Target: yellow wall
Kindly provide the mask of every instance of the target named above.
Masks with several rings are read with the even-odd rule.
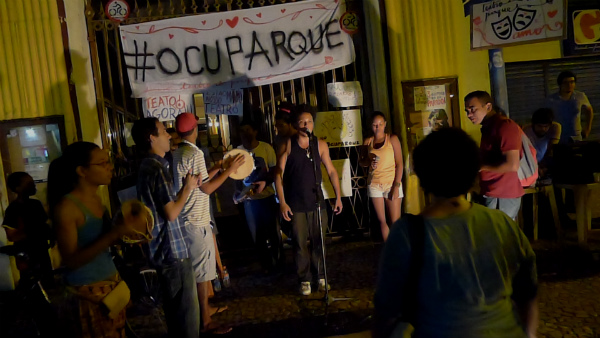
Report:
[[[468,93],[475,90],[483,90],[490,91],[490,82],[488,66],[488,51],[470,51],[470,26],[469,17],[464,17],[462,2],[451,0],[385,0],[389,41],[393,98],[395,131],[402,136],[404,148],[406,145],[406,136],[404,123],[401,81],[456,76],[458,80],[459,95],[463,97]],[[549,42],[503,48],[505,62],[511,62],[561,58],[560,41]],[[418,197],[416,177],[407,178],[406,195],[407,212],[418,212],[420,208]],[[480,136],[479,127],[475,126],[466,118],[465,114],[461,114],[461,127],[479,142]],[[461,112],[465,109],[461,97]]]

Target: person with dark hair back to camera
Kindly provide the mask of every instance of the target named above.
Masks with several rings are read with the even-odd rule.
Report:
[[[431,196],[431,201],[419,216],[407,215],[393,226],[382,253],[374,302],[375,307],[373,338],[404,337],[408,322],[414,327],[413,337],[428,338],[535,338],[538,324],[537,285],[535,255],[527,239],[516,223],[504,213],[467,201],[467,194],[476,180],[479,170],[479,150],[476,144],[464,131],[454,128],[443,128],[428,135],[414,150],[413,165],[423,190]]]
[[[14,172],[7,177],[7,186],[13,193],[17,194],[17,198],[11,202],[5,211],[5,215],[2,223],[6,230],[7,238],[17,246],[29,255],[31,269],[39,268],[42,275],[42,284],[47,287],[53,286],[52,266],[48,251],[51,238],[51,233],[50,228],[47,223],[48,217],[42,203],[38,200],[29,198],[35,195],[37,191],[35,182],[31,176],[25,172]],[[33,271],[21,271],[23,278],[27,278],[27,274]]]
[[[465,98],[465,109],[467,116],[473,124],[482,126],[481,131],[480,156],[482,165],[480,171],[480,193],[483,197],[483,202],[487,207],[504,211],[513,221],[517,217],[524,191],[518,175],[518,171],[522,154],[522,139],[520,127],[513,121],[497,112],[493,105],[491,96],[486,91],[475,91],[468,94]]]
[[[526,126],[523,130],[536,150],[536,156],[539,166],[539,176],[541,180],[549,174],[548,172],[551,162],[553,146],[559,143],[561,135],[561,125],[553,120],[555,116],[550,108],[540,108],[534,112],[531,121],[531,125]]]
[[[325,284],[321,240],[321,236],[325,236],[325,230],[328,223],[322,189],[316,184],[322,182],[321,171],[321,162],[325,167],[336,195],[335,205],[333,210],[336,215],[341,213],[343,206],[341,201],[340,186],[337,172],[331,161],[327,142],[317,139],[313,134],[315,109],[305,104],[297,107],[292,119],[298,132],[295,136],[288,139],[287,143],[278,155],[275,177],[275,183],[278,196],[280,200],[280,211],[284,219],[292,222],[292,229],[297,271],[300,282],[300,294],[305,295],[310,295],[313,275],[317,275],[319,290],[325,291]],[[321,210],[322,228],[319,229],[317,210],[317,193],[321,200]],[[312,248],[310,252],[307,243],[309,238]],[[314,165],[316,160],[317,173],[315,178]]]
[[[557,78],[557,83],[559,87],[559,91],[549,96],[546,100],[545,107],[552,109],[555,115],[555,119],[562,127],[562,131],[559,143],[566,144],[578,141],[588,137],[591,131],[593,119],[593,109],[585,93],[575,90],[576,84],[576,75],[568,70],[560,73]],[[587,123],[585,127],[582,127],[582,114]]]
[[[156,268],[158,274],[163,295],[163,307],[166,319],[169,337],[177,338],[181,337],[198,338],[200,329],[200,313],[196,285],[188,250],[186,227],[179,217],[187,200],[193,190],[198,188],[201,181],[200,177],[189,172],[183,180],[183,187],[176,193],[173,188],[173,180],[170,173],[169,163],[164,158],[165,153],[170,150],[170,136],[167,132],[165,126],[157,118],[143,118],[134,122],[132,130],[132,135],[138,150],[145,157],[141,162],[138,175],[137,188],[138,199],[144,203],[152,212],[154,217],[154,227],[152,231],[152,238],[147,247],[147,256],[151,265]]]
[[[295,123],[292,121],[292,117],[295,107],[292,103],[286,101],[282,101],[279,105],[278,109],[275,115],[275,125],[277,132],[277,134],[274,139],[273,146],[274,149],[277,153],[286,144],[288,139],[292,136],[296,134],[297,132],[294,126]]]

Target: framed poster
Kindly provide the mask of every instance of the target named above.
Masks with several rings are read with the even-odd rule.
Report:
[[[442,78],[440,79],[434,79],[410,81],[402,81],[402,87],[404,106],[404,116],[407,129],[407,133],[409,152],[411,152],[421,139],[433,131],[441,128],[453,126],[460,127],[460,111],[457,81],[457,78]]]

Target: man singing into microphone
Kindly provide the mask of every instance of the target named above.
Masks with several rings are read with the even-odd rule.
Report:
[[[315,109],[308,105],[301,105],[296,108],[293,120],[298,133],[290,138],[285,146],[278,154],[275,181],[277,193],[280,201],[280,210],[284,219],[292,222],[293,237],[297,271],[301,284],[300,289],[301,295],[310,295],[314,273],[318,276],[318,289],[324,292],[325,284],[321,243],[321,238],[328,223],[322,191],[320,187],[321,177],[321,163],[325,166],[336,195],[334,210],[336,215],[341,213],[342,205],[338,175],[331,161],[327,144],[313,136]],[[317,214],[317,194],[322,202],[321,207],[322,229],[319,229]],[[309,252],[307,242],[309,238],[313,249]],[[315,174],[313,160],[317,169]]]

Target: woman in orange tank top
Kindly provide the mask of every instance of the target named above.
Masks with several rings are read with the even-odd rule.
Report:
[[[371,199],[380,224],[383,240],[386,241],[389,233],[389,227],[386,217],[386,210],[391,225],[401,218],[401,206],[403,195],[402,185],[403,165],[403,161],[400,141],[396,135],[388,134],[385,131],[387,123],[383,114],[377,111],[373,113],[371,125],[373,136],[369,137],[364,140],[364,145],[368,147],[368,157],[361,162],[370,167],[368,179],[368,194]]]

